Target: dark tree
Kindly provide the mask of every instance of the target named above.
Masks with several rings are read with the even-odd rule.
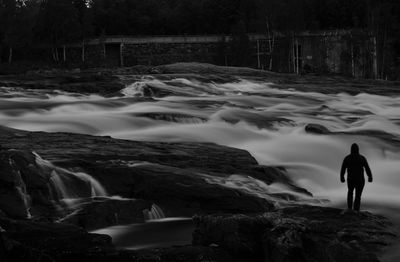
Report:
[[[57,50],[57,47],[63,44],[74,41],[80,38],[82,34],[81,24],[79,22],[79,13],[71,0],[45,0],[42,1],[38,15],[38,19],[35,30],[38,38],[43,41],[49,44],[52,48],[53,59],[56,61],[60,60]]]

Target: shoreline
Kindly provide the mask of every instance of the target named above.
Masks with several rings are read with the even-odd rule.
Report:
[[[274,87],[285,89],[294,89],[300,91],[312,92],[316,91],[329,94],[335,94],[343,92],[355,95],[363,92],[372,94],[399,95],[400,91],[397,87],[400,86],[400,82],[396,81],[363,79],[359,79],[336,75],[300,75],[279,73],[242,67],[232,67],[216,66],[211,64],[191,63],[177,63],[175,64],[163,65],[151,67],[149,66],[138,66],[119,68],[102,68],[62,70],[38,70],[27,72],[23,74],[5,75],[0,76],[0,86],[11,87],[19,87],[31,89],[45,88],[46,89],[57,89],[70,92],[96,93],[106,95],[114,94],[130,82],[123,79],[128,75],[132,79],[137,79],[145,75],[164,78],[170,78],[186,76],[195,79],[200,77],[201,80],[221,82],[222,83],[239,81],[241,79],[245,79],[259,81],[268,81],[274,84]],[[319,85],[324,85],[323,90]]]
[[[231,261],[226,259],[227,257],[232,258],[231,256],[237,252],[236,249],[241,250],[237,254],[243,258],[246,258],[251,260],[260,256],[259,252],[261,252],[256,241],[254,247],[241,246],[249,241],[249,236],[252,240],[253,235],[241,235],[243,234],[240,228],[244,226],[246,231],[248,230],[256,232],[261,232],[259,226],[263,225],[269,228],[269,223],[278,223],[279,220],[286,224],[277,224],[272,228],[281,227],[286,230],[276,235],[279,238],[285,236],[287,230],[298,232],[289,239],[284,241],[290,241],[280,247],[285,249],[284,254],[269,253],[273,251],[266,247],[268,251],[261,251],[263,252],[267,252],[268,256],[280,256],[282,255],[291,257],[293,253],[291,245],[309,245],[304,242],[298,242],[298,237],[305,238],[311,237],[311,239],[320,237],[325,238],[323,235],[328,233],[329,234],[336,234],[337,232],[336,226],[339,225],[336,219],[341,220],[345,223],[337,236],[339,240],[334,240],[340,245],[344,248],[345,243],[353,243],[350,241],[357,241],[358,245],[363,246],[363,250],[370,250],[366,253],[359,253],[357,256],[362,260],[353,260],[356,261],[365,261],[364,258],[374,256],[370,249],[369,245],[373,243],[374,249],[377,255],[384,254],[386,250],[381,250],[382,246],[390,243],[395,236],[390,232],[391,224],[387,219],[382,216],[372,214],[368,212],[362,212],[358,213],[341,215],[341,209],[337,209],[326,207],[322,207],[302,205],[296,206],[279,209],[271,209],[260,213],[258,212],[253,213],[255,210],[243,213],[243,211],[238,210],[236,216],[229,211],[224,215],[213,214],[212,212],[208,214],[194,216],[195,226],[195,234],[193,240],[194,245],[190,246],[169,248],[154,248],[135,251],[121,250],[117,257],[126,252],[130,253],[134,257],[139,258],[144,255],[150,253],[157,257],[162,257],[171,252],[178,254],[182,252],[191,258],[183,261],[190,261],[195,256],[208,254],[212,257],[215,255],[218,257],[223,253],[225,258],[217,261]],[[42,149],[43,151],[48,158],[56,160],[54,163],[63,163],[64,166],[70,166],[65,158],[70,159],[72,158],[74,153],[65,154],[65,145],[72,145],[68,140],[73,141],[74,137],[80,137],[79,142],[80,147],[85,147],[85,144],[82,140],[82,138],[94,141],[110,140],[117,141],[117,139],[84,135],[63,133],[30,132],[15,130],[6,128],[2,128],[0,132],[0,140],[2,140],[2,144],[8,147],[4,139],[11,140],[15,143],[19,140],[24,141],[26,138],[33,142],[29,147],[40,153]],[[16,230],[9,227],[9,223],[14,223],[14,228],[18,228],[19,223],[22,223],[29,227],[30,223],[29,220],[22,220],[18,222],[20,220],[11,220],[3,215],[3,216],[0,220],[2,228],[5,229],[5,237],[8,238],[13,239],[14,233],[7,233]],[[68,139],[62,143],[68,143],[63,146],[63,154],[57,156],[55,149],[60,145],[53,145],[53,149],[48,147],[52,144],[51,137],[58,140],[62,137],[62,141]],[[234,239],[239,236],[239,241],[233,247],[231,242],[224,243],[230,237],[221,237],[225,234],[239,234]],[[321,223],[332,228],[327,231],[325,230],[318,233],[318,229],[311,229],[320,224]],[[332,252],[329,256],[339,256],[334,249],[330,250],[330,245],[336,242],[323,242],[326,248]],[[46,241],[46,236],[48,233],[44,233],[38,233],[37,238],[38,237],[37,241]],[[41,224],[52,227],[53,223],[38,221],[31,225],[41,225]],[[104,245],[103,253],[112,246],[110,237],[109,244]],[[185,147],[191,143],[177,143],[178,148]],[[35,149],[34,143],[35,139],[40,146],[41,150]],[[156,142],[143,142],[146,146],[158,144]],[[305,255],[312,253],[307,253],[308,247],[304,246],[302,249]],[[24,233],[17,239],[23,243],[24,243]],[[231,223],[238,223],[239,228],[231,227]],[[211,243],[215,243],[218,245],[212,248],[207,247]],[[63,252],[63,247],[59,246],[56,246],[57,250]],[[360,221],[361,220],[364,226],[359,228],[357,225]],[[73,229],[72,224],[68,230],[72,230],[70,234],[79,228]],[[94,240],[90,240],[86,245],[92,243],[98,246],[97,242],[90,242]],[[136,143],[136,148],[141,142],[132,141],[129,143]],[[58,229],[50,229],[53,235]],[[350,249],[346,248],[347,252],[349,252],[355,256]],[[221,231],[222,236],[218,235],[218,229],[223,231]],[[362,230],[365,233],[359,234],[357,230]],[[304,230],[303,226],[310,227],[310,229]],[[215,230],[211,229],[214,225],[218,227]],[[314,232],[312,237],[308,232]],[[207,143],[204,146],[211,146],[211,144]],[[80,162],[73,162],[75,166]],[[202,143],[198,143],[197,146],[202,146]],[[41,240],[41,234],[45,237]],[[88,234],[81,231],[81,234]],[[53,157],[49,157],[55,153],[56,153]],[[371,243],[369,239],[374,239]],[[26,243],[27,247],[31,244]],[[26,143],[20,144],[26,146]],[[95,172],[91,172],[90,174],[95,174]],[[354,228],[355,232],[351,233]],[[97,236],[93,235],[93,237],[98,238]],[[44,141],[39,137],[43,137]],[[100,178],[97,174],[96,178]],[[223,229],[226,225],[227,229]],[[83,256],[81,252],[79,256]],[[359,254],[363,254],[361,258]],[[166,145],[173,145],[171,144],[163,144]],[[9,138],[14,137],[13,140]],[[374,231],[370,229],[375,228]],[[42,143],[46,140],[45,144]],[[81,158],[84,155],[80,155]],[[241,223],[245,223],[242,226]],[[274,236],[277,233],[273,233]],[[71,237],[75,237],[73,234]],[[222,147],[227,149],[227,147]],[[271,231],[271,233],[276,231]],[[279,247],[274,247],[274,249]],[[324,257],[323,255],[320,259]]]
[[[61,253],[59,259],[65,259],[66,253],[75,251],[68,246],[71,239],[82,238],[75,244],[90,247],[86,251],[78,248],[72,256],[92,258],[113,259],[120,261],[127,257],[140,261],[149,255],[160,261],[166,261],[175,256],[184,256],[187,262],[202,256],[221,262],[234,261],[236,248],[249,262],[256,258],[271,256],[273,260],[282,257],[291,258],[296,250],[301,250],[306,257],[324,259],[334,257],[343,261],[355,257],[352,261],[366,261],[366,256],[381,256],[382,248],[390,243],[396,245],[399,235],[395,236],[389,221],[382,216],[368,212],[340,216],[341,209],[304,205],[300,204],[312,194],[291,180],[285,168],[274,166],[263,166],[247,150],[206,142],[151,142],[118,139],[110,137],[63,132],[30,132],[0,126],[0,145],[17,150],[0,149],[0,169],[5,170],[0,177],[5,182],[5,199],[23,208],[16,210],[8,209],[13,215],[0,213],[0,226],[7,231],[3,235],[7,241],[19,242],[9,250],[14,256],[19,249],[34,256],[37,249],[53,256]],[[356,93],[371,90],[379,94],[399,94],[395,82],[388,86],[384,82],[375,90],[375,82],[363,81],[346,83],[347,79],[289,76],[234,69],[242,72],[231,75],[233,68],[219,68],[208,65],[179,64],[174,66],[161,68],[148,74],[167,82],[178,89],[171,91],[179,95],[180,85],[170,80],[181,77],[212,83],[240,82],[246,80],[278,83],[281,89],[294,89],[338,94],[356,86]],[[195,218],[196,233],[191,246],[161,248],[139,251],[116,251],[110,237],[93,235],[86,233],[93,229],[134,222],[145,223],[143,211],[152,212],[154,205],[160,206],[166,217],[187,216]],[[40,89],[56,89],[118,98],[120,90],[132,81],[138,80],[142,76],[119,73],[74,73],[34,76],[18,79],[0,80],[12,87]],[[290,188],[289,193],[269,193],[267,199],[222,185],[231,180],[249,178],[268,187],[278,182]],[[351,135],[376,136],[384,140],[392,141],[396,137],[386,133],[372,132],[333,132],[322,125],[310,124],[304,127],[306,133],[314,135]],[[49,236],[58,232],[68,232],[70,239],[65,243],[55,241],[52,251],[47,244]],[[33,221],[13,216],[23,213],[28,202],[32,204],[29,209],[33,215]],[[292,201],[297,206],[277,209],[273,201]],[[171,93],[150,86],[150,94],[162,97]],[[310,242],[329,253],[314,254],[309,249]],[[63,197],[79,194],[79,201],[66,202]],[[151,115],[143,115],[151,119],[166,120],[167,115]],[[20,233],[31,228],[37,236],[32,243],[32,236]],[[24,188],[22,202],[19,193],[13,196],[17,187]],[[66,192],[56,178],[67,184]],[[359,221],[366,224],[367,228],[358,228]],[[143,97],[144,101],[154,101],[152,96]],[[284,242],[271,242],[271,236]],[[62,224],[52,222],[64,217]],[[341,257],[344,253],[338,253],[338,249],[346,251],[345,257]],[[94,253],[88,252],[92,248],[99,248]],[[343,222],[344,229],[336,227]],[[321,90],[321,83],[328,83]],[[199,75],[192,71],[201,70]],[[396,247],[390,246],[390,251]]]

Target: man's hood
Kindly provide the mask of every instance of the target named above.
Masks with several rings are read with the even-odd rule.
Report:
[[[358,155],[359,153],[359,148],[357,144],[355,143],[353,143],[351,147],[351,154]]]

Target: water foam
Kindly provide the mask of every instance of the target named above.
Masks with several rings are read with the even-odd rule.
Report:
[[[235,82],[222,84],[179,77],[165,80],[152,77],[143,77],[123,90],[125,97],[103,98],[77,96],[65,93],[46,95],[18,89],[0,93],[2,104],[0,119],[4,125],[29,130],[54,131],[63,131],[101,135],[110,135],[114,137],[145,141],[183,141],[212,142],[248,150],[261,164],[285,166],[293,179],[313,193],[334,199],[344,194],[345,186],[338,183],[338,173],[342,159],[348,153],[350,144],[356,142],[360,144],[362,154],[368,158],[373,172],[376,176],[375,183],[366,186],[366,200],[369,194],[389,204],[388,199],[397,195],[396,188],[400,185],[397,178],[400,146],[389,139],[400,138],[400,98],[362,93],[354,96],[346,93],[326,94],[315,92],[305,92],[281,88],[266,82],[240,79]],[[317,135],[304,133],[304,126],[310,123],[320,124],[335,132],[353,132],[353,135]],[[166,96],[146,101],[141,101],[134,98],[143,95],[143,89],[146,85],[162,91]],[[194,121],[190,118],[174,118],[173,115],[197,116],[208,121]],[[14,100],[21,95],[24,97],[17,104]],[[383,131],[391,136],[382,139]],[[283,118],[289,120],[279,122],[274,119]],[[48,102],[58,100],[48,108]],[[164,117],[153,117],[160,112]],[[263,126],[263,122],[274,122]],[[357,135],[358,131],[365,135]]]
[[[41,158],[38,154],[34,152],[36,163],[40,167],[50,173],[50,191],[56,194],[52,197],[57,201],[64,201],[68,204],[68,199],[73,199],[93,197],[100,196],[107,196],[107,193],[105,189],[96,179],[89,175],[85,173],[81,172],[73,172],[63,168],[55,166],[50,162]]]
[[[165,215],[163,211],[158,205],[154,204],[153,203],[150,210],[147,209],[143,210],[143,214],[146,221],[159,220],[165,218]]]

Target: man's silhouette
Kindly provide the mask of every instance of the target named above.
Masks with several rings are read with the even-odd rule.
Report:
[[[359,154],[359,149],[358,145],[354,143],[351,147],[351,154],[350,154],[344,158],[341,169],[340,179],[343,184],[345,181],[345,173],[347,169],[347,176],[348,192],[347,199],[348,209],[350,210],[354,207],[354,210],[359,211],[360,207],[361,195],[365,184],[364,173],[364,168],[366,172],[368,177],[368,183],[373,181],[372,174],[367,161],[365,157]],[[355,189],[355,195],[354,206],[353,205],[353,193]]]

